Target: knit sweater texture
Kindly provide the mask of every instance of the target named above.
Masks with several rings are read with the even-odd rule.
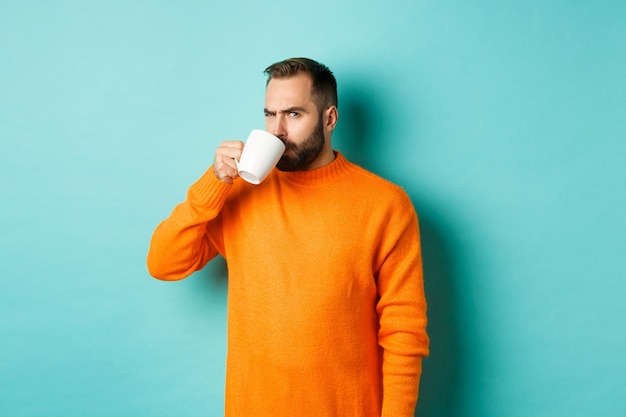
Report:
[[[307,417],[412,417],[417,400],[422,358],[428,354],[427,320],[417,216],[409,197],[401,188],[349,162],[338,152],[333,163],[315,170],[288,173],[274,170],[261,185],[251,185],[238,178],[232,185],[219,181],[210,168],[188,191],[187,197],[155,230],[148,255],[148,269],[155,278],[170,280],[184,279],[220,253],[228,264],[228,339],[225,410],[226,417]]]

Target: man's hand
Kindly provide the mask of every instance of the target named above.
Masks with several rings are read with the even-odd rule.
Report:
[[[217,149],[215,155],[215,159],[213,165],[213,170],[216,177],[220,180],[227,183],[232,184],[234,180],[239,176],[235,162],[235,159],[240,159],[244,144],[240,141],[223,141]]]

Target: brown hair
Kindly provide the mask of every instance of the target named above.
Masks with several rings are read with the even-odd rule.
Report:
[[[266,68],[264,72],[268,77],[267,84],[274,78],[278,79],[291,77],[301,73],[309,75],[312,81],[312,95],[320,110],[330,106],[338,106],[337,87],[337,82],[331,70],[325,65],[307,58],[291,58],[273,64]]]

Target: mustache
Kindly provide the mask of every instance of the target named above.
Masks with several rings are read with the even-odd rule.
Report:
[[[286,150],[293,150],[298,149],[298,146],[293,142],[292,142],[283,136],[278,136],[278,138],[282,141],[286,148]]]

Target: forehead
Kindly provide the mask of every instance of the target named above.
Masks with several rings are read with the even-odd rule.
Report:
[[[276,78],[270,80],[267,86],[265,96],[265,108],[274,110],[298,106],[302,107],[315,104],[312,99],[312,81],[308,75],[304,74],[298,74],[292,77],[276,79]]]

